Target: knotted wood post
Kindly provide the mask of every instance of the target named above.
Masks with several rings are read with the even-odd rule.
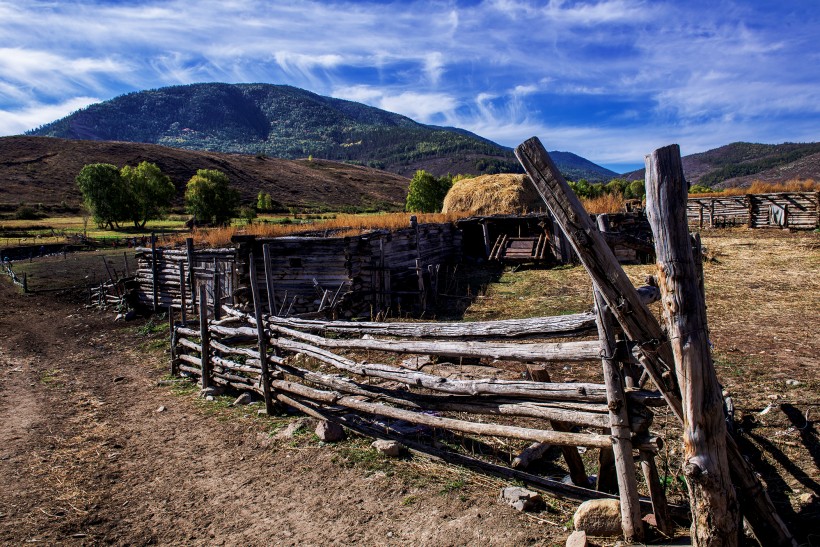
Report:
[[[705,303],[701,290],[686,220],[686,205],[688,186],[685,180],[678,145],[671,145],[654,151],[646,157],[647,213],[655,238],[664,319],[668,327],[669,341],[675,357],[675,370],[683,402],[684,471],[687,481],[693,516],[691,534],[694,545],[737,546],[739,520],[738,503],[730,476],[726,445],[727,434],[723,412],[723,398],[710,353]]]
[[[657,320],[640,300],[633,286],[601,235],[594,227],[579,200],[571,190],[538,139],[534,137],[514,149],[517,157],[578,255],[582,263],[609,306],[611,311],[629,339],[639,342],[640,362],[663,395],[674,415],[683,422],[682,402],[673,378],[667,378],[668,369],[674,366],[674,357]],[[754,472],[745,461],[732,437],[727,435],[726,440],[733,482],[742,492],[739,501],[753,531],[762,544],[777,546],[797,546],[795,540],[781,519]]]
[[[211,372],[210,368],[209,347],[208,313],[207,302],[207,291],[206,287],[203,283],[199,288],[199,317],[200,323],[201,353],[201,387],[203,390],[210,387],[210,376]]]
[[[258,346],[261,368],[260,382],[262,386],[267,415],[271,415],[275,412],[271,390],[270,377],[268,365],[267,348],[267,339],[265,331],[262,310],[260,292],[257,281],[254,252],[249,253],[249,272],[256,324],[257,332]]]
[[[606,303],[598,290],[594,288],[594,296],[596,312],[596,318],[601,346],[603,374],[606,388],[616,473],[621,506],[621,520],[624,537],[628,542],[641,541],[644,537],[634,460],[632,452],[631,431],[622,378],[615,356],[616,346],[611,314]]]

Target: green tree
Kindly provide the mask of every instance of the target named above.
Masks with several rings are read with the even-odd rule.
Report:
[[[411,212],[417,212],[430,213],[440,211],[443,205],[443,201],[452,184],[452,177],[448,175],[438,178],[423,170],[417,170],[410,184],[406,201],[406,211]]]
[[[225,224],[236,215],[236,211],[239,204],[239,192],[229,186],[229,180],[227,175],[221,171],[201,169],[187,183],[185,195],[186,209],[200,221],[217,225]]]
[[[99,163],[85,165],[77,176],[76,181],[83,196],[83,200],[93,219],[99,227],[119,228],[119,222],[130,217],[128,209],[130,200],[128,188],[123,179],[118,168],[112,164]]]
[[[169,177],[163,174],[157,165],[143,160],[137,167],[124,166],[120,173],[129,193],[130,203],[130,215],[136,228],[144,228],[147,220],[160,218],[166,213],[167,208],[175,193],[175,188]]]
[[[628,199],[643,199],[646,193],[644,180],[636,180],[631,182],[624,192],[624,197]]]
[[[262,211],[267,212],[272,210],[272,199],[269,193],[264,193],[263,191],[259,191],[257,198],[257,205],[256,207],[258,211]]]

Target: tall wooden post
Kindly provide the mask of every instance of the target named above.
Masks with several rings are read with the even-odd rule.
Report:
[[[194,245],[193,238],[186,238],[187,271],[188,283],[189,288],[190,288],[193,312],[196,312],[197,300],[197,295],[194,283],[195,279],[194,278]]]
[[[210,370],[209,347],[208,313],[207,300],[207,290],[205,284],[199,286],[199,299],[200,303],[199,310],[201,349],[201,369],[202,373],[201,382],[201,389],[207,389],[210,385]]]
[[[621,505],[621,521],[625,539],[629,542],[641,541],[644,535],[632,448],[631,431],[622,378],[617,362],[614,358],[616,347],[612,317],[607,305],[599,291],[595,289],[594,294],[596,313],[596,321],[601,345],[603,373],[606,389],[617,481]]]
[[[738,503],[731,481],[726,448],[726,428],[723,413],[723,398],[710,353],[705,306],[694,261],[686,217],[687,186],[684,176],[678,145],[671,145],[654,151],[646,157],[647,212],[655,238],[664,319],[668,327],[669,341],[675,357],[675,368],[683,404],[684,471],[688,484],[693,517],[691,534],[694,546],[737,546],[739,518]]]
[[[156,236],[152,231],[151,238],[151,249],[152,271],[152,300],[154,313],[158,312],[158,282],[159,284],[158,275],[157,255],[156,246]]]
[[[217,258],[214,258],[213,265],[214,269],[213,274],[213,299],[214,305],[213,310],[214,319],[217,320],[221,319],[221,281]]]
[[[181,317],[181,324],[186,327],[187,324],[187,312],[186,291],[185,268],[184,263],[180,262],[179,265],[179,277],[180,295]]]
[[[256,276],[256,267],[253,251],[249,256],[249,271],[251,288],[257,329],[258,345],[258,349],[260,357],[261,369],[260,381],[263,391],[267,414],[270,415],[274,413],[274,408],[270,383],[270,376],[268,367],[267,348],[267,340],[264,325],[260,293]]]
[[[269,244],[264,244],[263,247],[264,273],[265,273],[267,296],[269,314],[274,315],[276,312],[275,287],[274,289],[272,266],[270,250]]]
[[[170,341],[170,372],[172,376],[176,376],[178,373],[178,365],[176,353],[176,325],[174,321],[173,309],[170,305],[168,308],[169,331]]]

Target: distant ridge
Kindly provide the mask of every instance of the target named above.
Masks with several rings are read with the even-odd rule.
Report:
[[[121,142],[72,140],[43,137],[0,137],[0,210],[14,211],[21,202],[65,209],[80,206],[81,197],[74,178],[86,163],[111,163],[119,167],[149,161],[157,164],[171,179],[177,189],[175,205],[181,207],[185,183],[200,169],[217,169],[227,173],[232,185],[240,191],[243,203],[255,204],[258,191],[270,193],[276,206],[281,210],[291,207],[303,210],[374,211],[403,209],[410,180],[396,174],[365,167],[324,160],[287,160],[243,154],[230,154],[185,150],[150,144]]]
[[[355,102],[322,96],[290,85],[202,83],[129,93],[91,106],[31,131],[29,135],[76,139],[151,143],[182,149],[258,155],[290,159],[313,157],[364,165],[410,177],[419,168],[435,174],[481,174],[503,172],[521,172],[521,168],[510,149],[462,129],[420,124],[407,117]],[[575,155],[561,152],[555,163],[568,178],[605,182],[617,174]]]
[[[685,156],[682,159],[685,176],[690,184],[699,184],[716,188],[741,187],[749,186],[755,180],[766,182],[782,182],[793,179],[809,179],[820,180],[820,143],[801,143],[763,144],[743,142],[736,142],[704,152]],[[644,179],[644,169],[624,174],[629,180]]]

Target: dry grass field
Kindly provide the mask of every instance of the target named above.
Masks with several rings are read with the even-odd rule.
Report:
[[[563,545],[575,503],[548,497],[548,509],[533,515],[519,514],[495,500],[504,481],[457,467],[417,457],[391,461],[374,455],[364,438],[354,436],[336,445],[322,444],[305,425],[292,437],[276,436],[299,417],[287,415],[274,418],[257,416],[256,407],[232,407],[228,396],[209,402],[197,398],[195,386],[170,382],[164,375],[167,367],[167,329],[161,319],[124,325],[112,323],[110,314],[94,312],[47,295],[21,296],[4,280],[0,284],[0,418],[6,426],[0,430],[0,489],[9,495],[0,496],[0,544],[188,544]],[[709,231],[702,235],[709,259],[704,265],[710,330],[718,376],[735,405],[742,447],[761,475],[778,509],[805,546],[818,544],[815,527],[820,515],[820,442],[816,425],[820,406],[820,339],[816,332],[820,315],[820,233],[734,229]],[[572,313],[591,308],[591,283],[581,266],[548,270],[505,271],[498,282],[487,286],[467,311],[466,320]],[[685,497],[676,473],[679,461],[677,429],[670,416],[658,412],[654,428],[667,438],[661,465],[674,501]],[[556,366],[550,371],[554,381],[600,379],[600,366]],[[625,267],[636,286],[654,270],[654,265]],[[37,278],[36,259],[28,270]]]

